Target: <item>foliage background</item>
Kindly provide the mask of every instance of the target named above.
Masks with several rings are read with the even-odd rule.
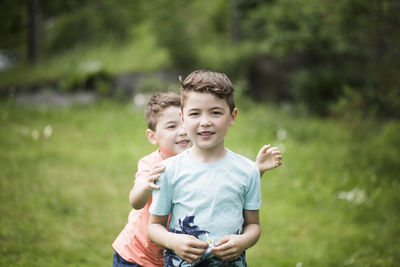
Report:
[[[270,143],[279,147],[284,155],[283,166],[263,176],[262,238],[247,254],[251,266],[395,266],[400,264],[399,229],[400,107],[399,51],[400,47],[400,2],[393,0],[289,0],[237,0],[193,1],[173,0],[143,1],[101,0],[93,1],[3,0],[0,4],[0,64],[0,158],[0,266],[102,266],[111,264],[112,251],[111,244],[126,222],[130,208],[127,199],[138,160],[155,149],[145,141],[142,103],[151,92],[178,89],[177,75],[185,75],[195,69],[206,68],[226,73],[233,81],[240,111],[238,122],[227,137],[227,147],[253,159],[262,143]],[[37,92],[54,92],[63,96],[83,92],[94,93],[97,100],[89,104],[55,105],[51,102],[36,101]],[[31,44],[28,4],[37,5],[37,59],[29,61]],[[116,81],[122,77],[130,82],[138,80],[131,91],[122,90]],[[24,103],[21,96],[31,97]]]
[[[99,63],[98,72],[105,72],[111,75],[123,72],[152,71],[162,69],[177,69],[182,75],[199,68],[208,68],[223,72],[236,79],[248,81],[247,94],[258,100],[289,101],[304,104],[312,113],[326,115],[356,109],[369,116],[399,117],[399,78],[400,28],[400,3],[395,0],[375,0],[367,2],[359,0],[320,1],[314,0],[257,0],[245,1],[241,0],[193,1],[173,0],[165,1],[113,1],[109,0],[87,1],[49,1],[45,0],[17,1],[6,0],[1,2],[1,12],[5,19],[0,29],[1,36],[0,49],[16,58],[17,67],[1,73],[0,82],[4,91],[10,86],[47,80],[73,79],[74,71],[80,63],[93,60]],[[38,22],[37,37],[39,58],[37,66],[26,65],[29,26],[28,28],[27,2],[36,2]],[[262,82],[268,85],[259,85],[256,80],[263,76],[267,77]],[[143,54],[147,55],[146,60],[136,58]]]

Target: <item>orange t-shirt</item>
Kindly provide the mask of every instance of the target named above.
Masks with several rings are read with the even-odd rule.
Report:
[[[147,228],[150,214],[149,210],[152,200],[151,196],[143,209],[137,210],[133,209],[129,214],[128,218],[128,222],[122,231],[118,236],[112,245],[115,251],[124,259],[131,262],[134,262],[142,266],[151,267],[158,267],[163,266],[164,260],[163,253],[163,249],[150,240],[147,235]],[[138,166],[138,171],[136,175],[135,183],[139,179],[143,178],[144,174],[152,170],[155,165],[163,161],[158,150],[140,159]]]

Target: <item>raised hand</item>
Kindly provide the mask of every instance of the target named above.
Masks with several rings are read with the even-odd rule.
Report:
[[[153,190],[161,188],[154,182],[159,178],[161,173],[166,167],[161,164],[154,166],[154,168],[148,172],[143,172],[135,179],[135,183],[129,194],[129,199],[131,206],[135,209],[141,209],[145,206],[149,199],[151,195]]]
[[[261,174],[262,175],[265,171],[270,170],[279,166],[283,163],[281,163],[282,156],[280,150],[276,147],[271,147],[271,145],[264,145],[259,151],[257,155],[256,162]]]
[[[161,173],[165,168],[165,166],[161,164],[158,164],[148,173],[146,179],[145,177],[146,185],[147,189],[150,190],[158,189],[161,188],[157,185],[156,184],[157,179],[160,177]]]

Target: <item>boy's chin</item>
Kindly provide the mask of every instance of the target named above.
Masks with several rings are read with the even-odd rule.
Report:
[[[184,151],[190,147],[191,147],[191,145],[188,145],[184,146],[180,146],[174,151],[178,154]]]

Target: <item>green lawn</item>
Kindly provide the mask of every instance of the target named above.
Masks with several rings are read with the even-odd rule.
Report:
[[[247,254],[251,266],[400,266],[400,122],[377,123],[369,120],[343,121],[311,118],[298,115],[293,111],[246,104],[250,107],[239,109],[238,122],[229,132],[226,143],[230,149],[253,159],[262,143],[270,143],[280,147],[284,157],[282,166],[263,175],[262,182],[261,239]],[[146,127],[142,110],[135,110],[130,103],[102,101],[89,105],[64,108],[21,107],[4,100],[0,102],[0,266],[112,266],[112,242],[125,225],[130,208],[128,198],[138,160],[155,149],[148,142],[144,134]]]

